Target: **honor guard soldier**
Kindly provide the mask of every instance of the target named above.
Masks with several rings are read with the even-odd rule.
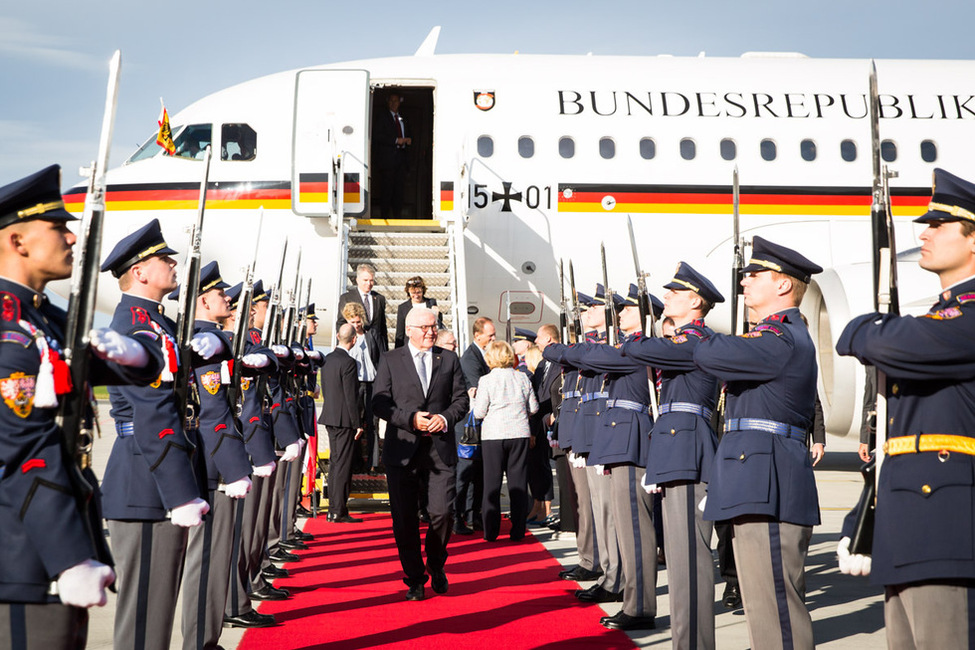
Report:
[[[853,318],[838,340],[837,351],[873,365],[886,374],[887,438],[877,493],[872,562],[863,573],[872,571],[872,582],[885,586],[885,614],[888,648],[970,648],[975,641],[975,490],[972,485],[975,474],[975,315],[975,184],[937,168],[934,172],[933,196],[925,214],[914,220],[927,226],[921,233],[920,267],[938,275],[942,289],[937,303],[922,317],[872,313]],[[849,556],[849,538],[842,540],[839,555],[844,572],[849,572],[851,560],[862,565],[863,556]]]
[[[620,554],[612,510],[610,476],[587,461],[599,426],[599,413],[605,410],[606,393],[603,374],[565,360],[564,365],[570,365],[579,369],[579,404],[572,436],[573,463],[585,468],[593,516],[594,536],[596,544],[596,554],[602,574],[595,584],[584,590],[576,590],[575,597],[588,602],[619,602],[623,601]],[[601,342],[606,340],[605,303],[605,292],[602,284],[597,284],[596,292],[592,300],[592,307],[581,314],[587,342]],[[549,345],[543,352],[543,358],[554,363],[563,363],[564,352],[567,348],[563,345]]]
[[[597,343],[584,343],[567,348],[563,354],[565,360],[582,369],[603,375],[603,388],[607,394],[605,405],[596,412],[596,431],[587,461],[590,466],[604,467],[610,476],[610,501],[622,564],[623,590],[622,609],[615,615],[602,618],[600,622],[608,628],[624,630],[651,629],[655,627],[656,604],[657,548],[653,517],[653,496],[641,487],[644,475],[652,421],[649,411],[651,385],[646,365],[623,356],[619,348]],[[616,296],[620,327],[625,341],[641,334],[640,296],[636,285],[630,285],[626,298]]]
[[[725,300],[711,282],[686,263],[681,261],[672,280],[665,285],[663,316],[674,320],[675,334],[670,338],[633,337],[623,342],[622,352],[627,357],[661,371],[661,395],[658,420],[654,423],[646,464],[645,486],[655,486],[662,491],[662,511],[667,564],[673,648],[715,648],[714,611],[714,574],[711,547],[712,523],[704,520],[698,505],[704,498],[718,439],[710,424],[717,394],[715,378],[701,370],[694,364],[694,351],[700,342],[708,339],[714,332],[704,324],[704,319],[713,306]]]
[[[238,418],[245,447],[252,464],[252,488],[245,497],[236,501],[235,526],[231,556],[230,580],[223,624],[232,627],[266,627],[276,624],[271,614],[260,614],[253,609],[249,595],[262,599],[286,599],[289,594],[264,583],[259,587],[261,594],[252,594],[252,578],[259,576],[264,545],[266,541],[269,509],[268,490],[273,483],[272,475],[277,465],[273,439],[269,425],[265,420],[264,387],[266,375],[277,370],[277,359],[273,352],[262,345],[260,332],[252,327],[255,300],[267,300],[262,281],[258,280],[252,285],[251,312],[245,315],[249,322],[241,329],[246,337],[241,363],[245,366],[240,374],[239,400],[230,407],[240,414]],[[226,290],[231,314],[223,323],[223,330],[231,335],[235,331],[238,302],[244,283],[240,283]]]
[[[296,413],[299,418],[299,423],[307,441],[305,459],[298,477],[298,490],[295,501],[289,540],[295,544],[295,548],[302,548],[303,542],[312,540],[314,536],[297,529],[297,516],[300,506],[301,497],[300,486],[302,475],[306,481],[306,494],[313,493],[317,462],[318,429],[315,402],[320,393],[317,383],[318,372],[324,362],[324,356],[314,348],[313,337],[317,332],[318,322],[314,303],[310,303],[304,308],[305,318],[304,339],[299,344],[306,357],[297,365],[296,382],[298,395],[296,401]]]
[[[717,449],[704,514],[708,521],[732,520],[733,544],[751,647],[813,648],[811,619],[804,603],[805,589],[804,566],[813,526],[820,523],[817,491],[806,440],[813,426],[817,380],[815,348],[798,308],[812,275],[823,269],[793,250],[756,236],[753,241],[753,255],[743,272],[744,302],[759,323],[742,337],[716,334],[698,343],[693,357],[699,368],[727,383],[724,434]]]
[[[193,383],[199,402],[199,426],[200,452],[206,461],[207,491],[211,512],[202,525],[190,531],[184,568],[182,628],[184,650],[216,647],[221,633],[229,583],[235,508],[232,500],[245,497],[251,486],[251,464],[240,433],[236,428],[226,389],[230,377],[225,362],[232,357],[232,346],[228,337],[219,330],[218,323],[229,316],[229,301],[224,291],[229,285],[222,280],[217,262],[212,262],[201,268],[196,302],[193,347],[202,359],[193,365]],[[176,301],[180,291],[178,287],[169,297]]]
[[[0,188],[0,391],[4,400],[0,408],[0,497],[0,536],[4,550],[0,554],[0,647],[17,649],[36,648],[67,649],[84,648],[87,640],[88,607],[106,605],[106,587],[116,579],[112,569],[99,559],[98,546],[102,546],[100,521],[91,521],[84,511],[97,505],[83,503],[94,486],[80,484],[84,479],[63,452],[64,435],[56,422],[58,395],[72,391],[63,378],[69,373],[61,357],[66,313],[50,304],[43,292],[48,282],[71,276],[75,238],[66,225],[76,218],[65,210],[60,191],[60,168],[55,165]],[[156,349],[111,330],[93,331],[90,383],[150,382],[159,372],[163,357]]]
[[[205,465],[196,452],[200,443],[196,429],[184,429],[185,415],[173,389],[179,361],[176,349],[176,324],[165,316],[161,301],[176,285],[175,251],[166,244],[157,219],[153,220],[121,240],[107,256],[100,268],[116,277],[122,296],[113,316],[112,328],[149,343],[159,349],[167,363],[152,385],[141,387],[129,386],[109,387],[111,410],[117,436],[102,480],[103,513],[108,522],[120,585],[115,615],[114,640],[117,647],[169,649],[189,528],[199,526],[210,505],[205,500]]]
[[[596,551],[592,503],[584,461],[578,462],[574,453],[573,441],[578,431],[580,420],[578,416],[581,393],[581,379],[578,368],[563,362],[559,365],[563,374],[561,401],[555,413],[558,446],[566,454],[576,502],[576,543],[579,560],[578,565],[560,572],[559,578],[579,582],[593,580],[602,575]],[[592,297],[577,291],[577,302],[582,311],[592,306]],[[561,516],[564,522],[568,513],[562,513]],[[556,363],[547,359],[546,363]]]

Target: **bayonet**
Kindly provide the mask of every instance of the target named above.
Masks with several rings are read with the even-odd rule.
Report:
[[[607,344],[614,346],[618,343],[617,334],[617,323],[616,312],[613,297],[613,292],[610,287],[608,281],[608,275],[604,242],[600,242],[600,247],[602,270],[603,282],[605,298],[605,306],[604,306],[607,336]]]

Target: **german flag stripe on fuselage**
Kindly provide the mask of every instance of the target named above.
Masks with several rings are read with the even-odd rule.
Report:
[[[453,210],[454,204],[454,182],[441,182],[440,187],[440,209],[443,211],[449,211]]]
[[[581,184],[559,183],[558,212],[578,212],[731,214],[733,209],[732,192],[730,186],[694,186]],[[740,212],[744,214],[779,214],[857,216],[869,215],[872,199],[870,188],[854,187],[796,187],[792,188],[747,186],[740,188]],[[930,196],[930,188],[906,188],[892,191],[892,209],[899,216],[919,216],[926,211]]]

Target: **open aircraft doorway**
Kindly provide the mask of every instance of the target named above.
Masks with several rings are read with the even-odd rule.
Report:
[[[433,87],[390,86],[373,88],[372,104],[370,203],[370,219],[433,219],[433,109]],[[410,144],[398,147],[390,143],[397,135],[397,131],[405,134]],[[398,124],[391,109],[395,106],[400,119]],[[396,95],[398,102],[390,103],[390,97]]]

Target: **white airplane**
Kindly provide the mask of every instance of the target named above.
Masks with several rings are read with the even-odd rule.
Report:
[[[858,432],[863,373],[856,361],[837,357],[832,346],[849,317],[872,309],[870,212],[871,140],[867,105],[869,60],[815,60],[798,54],[749,53],[738,58],[493,55],[434,55],[439,28],[435,28],[413,56],[322,65],[265,76],[209,95],[172,116],[177,155],[166,155],[153,134],[123,165],[108,172],[106,241],[112,242],[157,216],[171,245],[185,250],[185,229],[195,217],[203,165],[192,149],[210,143],[214,152],[203,236],[204,262],[216,258],[231,283],[254,249],[259,206],[265,213],[258,276],[271,283],[283,239],[303,248],[302,276],[313,278],[313,301],[326,312],[319,342],[329,344],[339,292],[345,291],[361,238],[397,233],[376,253],[380,283],[392,306],[403,300],[402,281],[413,274],[443,278],[441,295],[462,345],[474,317],[486,315],[503,324],[508,319],[524,328],[559,320],[559,260],[572,261],[579,290],[590,294],[601,277],[599,243],[606,244],[611,285],[619,292],[636,279],[625,220],[631,217],[652,292],[660,292],[681,259],[711,278],[727,297],[732,290],[732,169],[741,174],[741,233],[748,239],[757,234],[800,250],[827,270],[815,278],[803,306],[820,352],[820,393],[831,434],[843,436]],[[902,310],[926,310],[938,288],[936,278],[917,269],[910,251],[918,245],[912,219],[926,210],[934,166],[969,177],[975,101],[967,82],[975,73],[972,61],[878,60],[883,159],[900,174],[891,181],[900,263]],[[371,219],[371,123],[388,115],[384,97],[393,90],[404,98],[400,111],[412,136],[404,220]],[[111,314],[118,296],[110,281],[103,281],[98,309]],[[424,230],[441,230],[442,249],[410,241]],[[730,318],[727,301],[708,318],[717,329],[728,329]],[[85,188],[81,183],[65,196],[71,210],[82,211]],[[395,240],[407,245],[407,267],[391,265]],[[337,193],[333,178],[345,179]]]

